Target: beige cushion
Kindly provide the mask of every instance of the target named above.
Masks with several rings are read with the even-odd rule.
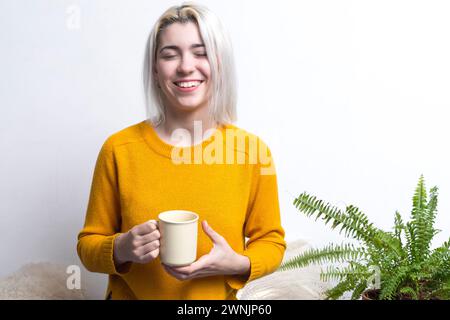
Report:
[[[320,266],[310,266],[305,268],[297,269],[286,271],[278,271],[248,283],[244,288],[238,291],[237,298],[241,300],[313,300],[324,299],[324,291],[332,286],[328,283],[325,283],[320,280]],[[306,241],[302,240],[298,240],[288,244],[283,261],[284,262],[310,248]]]
[[[70,275],[66,273],[66,267],[61,265],[50,263],[31,263],[25,265],[17,271],[9,276],[0,280],[0,300],[19,300],[23,299],[36,300],[51,300],[55,299],[62,300],[85,300],[85,293],[83,289],[69,290],[66,285],[67,279]]]

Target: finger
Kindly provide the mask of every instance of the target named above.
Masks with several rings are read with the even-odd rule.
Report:
[[[154,241],[150,242],[142,246],[139,250],[142,254],[143,255],[147,254],[148,253],[153,251],[154,250],[159,249],[160,245],[159,239]]]
[[[159,226],[159,225],[157,220],[150,220],[146,222],[151,223],[155,225],[158,230]]]
[[[183,281],[188,279],[188,276],[183,274],[181,274],[175,271],[170,267],[164,264],[163,265],[163,266],[167,273],[168,273],[177,279]]]
[[[200,271],[206,268],[206,266],[207,262],[205,258],[207,255],[206,255],[201,257],[201,258],[190,265],[189,266],[177,267],[169,267],[173,270],[178,273],[190,275]]]
[[[134,227],[133,230],[135,233],[135,235],[142,236],[143,236],[152,232],[156,230],[157,229],[157,225],[151,220],[141,224]]]
[[[206,220],[205,219],[202,223],[202,226],[204,231],[213,242],[214,243],[220,243],[224,241],[224,238],[218,233],[209,226]]]
[[[193,273],[198,270],[192,265],[188,265],[190,266],[178,267],[168,267],[175,272],[179,273],[180,274],[189,275]]]
[[[198,278],[210,276],[220,275],[221,274],[215,271],[207,270],[201,270],[189,276],[189,279],[193,279]]]
[[[158,240],[160,240],[160,234],[159,230],[154,230],[154,231],[150,233],[139,237],[138,240],[141,245],[144,245],[151,242]]]
[[[139,261],[142,263],[147,263],[151,261],[152,261],[158,257],[160,250],[159,252],[159,248],[158,248],[142,256],[140,256]]]
[[[188,275],[186,274],[180,273],[174,270],[174,268],[169,266],[165,266],[166,271],[175,277],[180,280],[186,280],[204,277],[209,276],[213,276],[219,274],[217,271],[210,270],[204,269],[199,270],[193,273]]]

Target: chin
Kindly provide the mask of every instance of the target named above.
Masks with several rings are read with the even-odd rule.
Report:
[[[206,105],[203,103],[178,103],[177,108],[184,111],[188,111],[200,109],[203,106],[201,105]]]

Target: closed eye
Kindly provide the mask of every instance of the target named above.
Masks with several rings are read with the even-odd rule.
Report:
[[[177,55],[165,55],[161,57],[164,59],[172,59],[177,57]],[[205,53],[195,53],[195,56],[200,57],[207,57],[207,54]]]

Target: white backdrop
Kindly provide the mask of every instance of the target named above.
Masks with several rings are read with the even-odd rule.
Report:
[[[336,205],[355,204],[363,210],[378,227],[392,227],[395,210],[399,210],[405,219],[409,217],[413,192],[420,174],[424,174],[428,188],[436,184],[441,189],[437,227],[443,231],[436,236],[435,245],[441,244],[450,235],[450,154],[448,146],[450,94],[450,44],[448,40],[450,8],[449,1],[318,1],[278,0],[204,1],[204,4],[217,13],[231,34],[237,62],[239,85],[238,125],[260,136],[271,147],[277,168],[283,225],[286,231],[286,240],[305,239],[318,247],[332,241],[342,242],[342,236],[310,218],[303,217],[292,205],[293,198],[306,190]],[[95,160],[103,142],[110,134],[145,119],[141,87],[141,71],[143,51],[150,28],[162,12],[177,1],[126,1],[96,0],[50,1],[0,0],[0,266],[0,277],[9,274],[27,262],[44,261],[81,265],[76,253],[76,237],[83,225]],[[95,296],[102,298],[107,276],[84,271],[82,281]]]

